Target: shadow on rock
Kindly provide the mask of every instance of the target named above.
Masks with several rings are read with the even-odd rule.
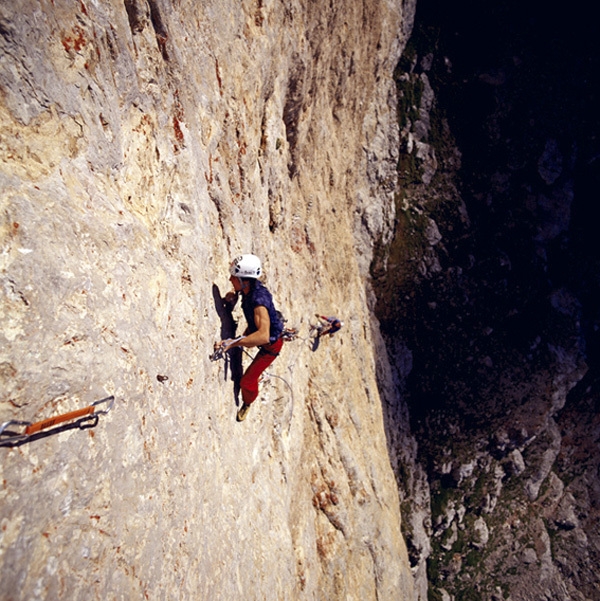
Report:
[[[220,339],[223,340],[236,337],[237,323],[233,317],[232,312],[235,303],[229,303],[223,298],[217,285],[213,284],[212,292],[216,311],[219,317],[221,323],[220,332]],[[224,356],[225,365],[224,374],[224,379],[227,380],[229,372],[234,385],[234,394],[236,405],[239,405],[240,381],[243,373],[242,362],[242,349],[238,347],[230,350]]]

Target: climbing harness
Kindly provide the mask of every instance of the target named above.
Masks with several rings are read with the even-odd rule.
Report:
[[[85,418],[81,421],[86,421],[108,413],[111,409],[114,403],[115,397],[112,395],[103,399],[99,400],[84,408],[63,414],[33,423],[28,421],[12,420],[3,423],[0,427],[0,445],[16,443],[24,441],[28,439],[34,434],[58,424],[80,418]],[[10,426],[25,426],[25,429],[20,433],[9,430]],[[100,404],[107,404],[105,409],[96,409]]]

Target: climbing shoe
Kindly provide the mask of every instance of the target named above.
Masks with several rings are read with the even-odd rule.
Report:
[[[237,417],[237,421],[239,422],[244,421],[248,413],[251,406],[251,405],[243,403],[239,410],[238,409]]]

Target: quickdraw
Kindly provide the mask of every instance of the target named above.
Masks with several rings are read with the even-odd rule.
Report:
[[[80,421],[86,421],[108,413],[111,409],[115,399],[112,395],[103,399],[99,400],[84,408],[63,414],[33,423],[28,421],[14,420],[7,421],[0,425],[0,445],[9,444],[25,441],[35,434],[59,424],[80,418],[84,418]],[[25,427],[23,431],[19,433],[8,429],[13,426]],[[105,409],[101,409],[96,408],[102,404],[107,404]]]
[[[298,336],[298,332],[297,328],[285,328],[282,333],[281,338],[282,336],[283,340],[287,342],[296,340]]]
[[[242,339],[244,336],[239,336],[238,338],[225,340],[220,342],[214,342],[213,353],[209,357],[210,361],[215,361],[225,358],[226,349],[229,345]]]

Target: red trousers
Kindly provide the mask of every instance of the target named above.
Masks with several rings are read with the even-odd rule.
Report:
[[[284,340],[280,338],[273,343],[261,347],[260,350],[251,363],[240,380],[240,385],[243,402],[248,405],[252,403],[258,397],[259,383],[259,379],[261,375],[273,362],[281,350]]]

